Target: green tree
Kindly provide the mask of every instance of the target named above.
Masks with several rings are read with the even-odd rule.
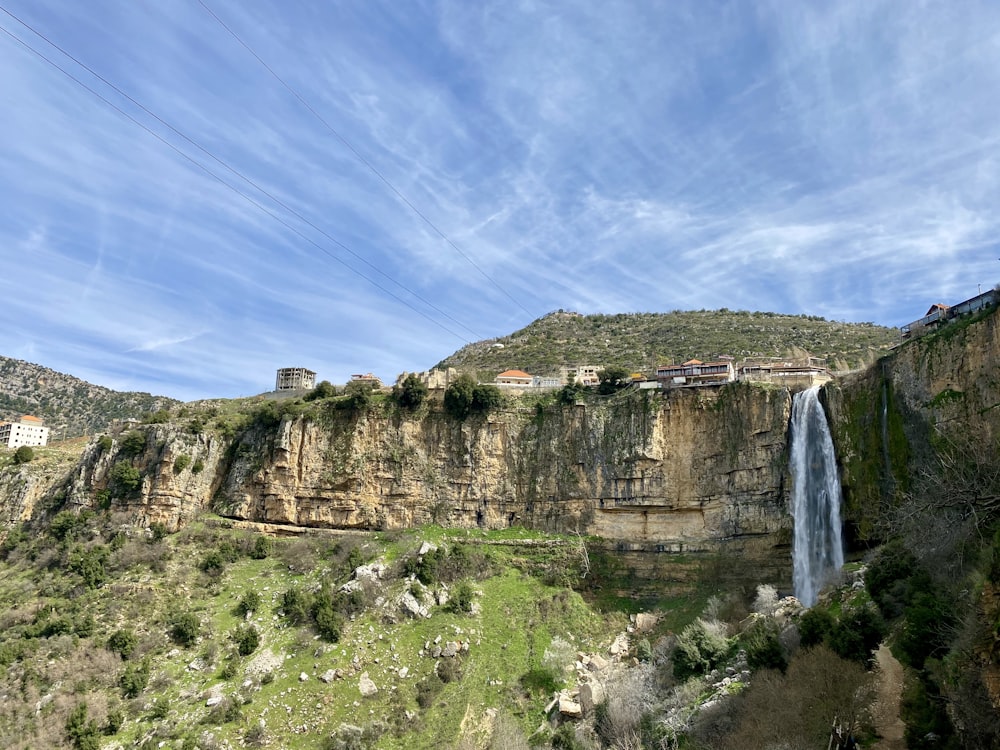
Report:
[[[459,421],[466,419],[472,411],[473,393],[477,384],[474,378],[466,374],[461,375],[446,388],[444,396],[444,408],[449,415]]]
[[[32,448],[28,446],[20,446],[14,451],[13,459],[15,464],[24,464],[34,460],[34,452]]]
[[[109,473],[108,487],[112,497],[122,498],[134,494],[142,484],[142,473],[125,460],[114,463]]]
[[[336,388],[328,380],[323,380],[311,391],[303,397],[303,400],[308,401],[331,398],[337,395]]]
[[[185,611],[176,611],[169,616],[168,621],[171,638],[180,645],[189,646],[197,639],[200,629],[200,622],[198,617],[194,613]]]
[[[503,401],[502,393],[497,386],[490,384],[478,384],[473,388],[471,410],[474,413],[485,414],[500,407]]]
[[[123,660],[127,660],[134,651],[139,639],[131,629],[119,629],[112,634],[108,640],[108,650],[119,654]]]
[[[599,381],[598,392],[605,395],[613,393],[628,383],[629,377],[629,373],[626,368],[618,366],[610,366],[598,372],[598,377]]]
[[[254,652],[260,644],[260,637],[256,628],[252,625],[237,627],[230,635],[231,640],[236,644],[238,652],[241,656],[246,656]]]
[[[146,445],[147,437],[145,432],[138,430],[132,430],[123,437],[120,444],[122,453],[128,456],[138,456],[144,452]]]
[[[150,666],[146,660],[141,663],[131,662],[125,665],[125,669],[119,680],[119,684],[122,689],[124,696],[128,698],[136,698],[143,692],[148,684],[150,671]]]
[[[428,394],[428,387],[420,379],[417,375],[411,373],[406,376],[401,383],[396,384],[393,389],[393,396],[399,406],[405,409],[415,410],[421,406]]]
[[[373,387],[371,383],[362,381],[353,381],[348,383],[344,390],[345,399],[342,403],[344,407],[353,412],[358,413],[365,411],[370,407],[373,399]]]
[[[99,750],[101,733],[96,721],[88,719],[88,711],[86,703],[79,703],[68,716],[65,726],[66,735],[74,750]]]

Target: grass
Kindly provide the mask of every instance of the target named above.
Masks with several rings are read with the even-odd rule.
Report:
[[[518,530],[490,533],[430,528],[367,536],[365,559],[397,560],[412,554],[425,539],[447,547],[469,542],[490,561],[493,574],[471,583],[476,591],[474,614],[457,614],[435,606],[429,619],[409,619],[396,609],[369,607],[345,626],[338,644],[320,641],[311,629],[291,626],[276,613],[284,591],[293,585],[311,589],[325,580],[335,587],[348,578],[341,539],[319,535],[310,539],[313,566],[302,574],[290,569],[283,555],[305,553],[300,539],[274,541],[274,552],[262,561],[242,556],[215,579],[197,569],[207,550],[245,543],[248,534],[200,521],[161,542],[170,557],[156,570],[143,563],[113,576],[104,587],[87,591],[55,563],[39,568],[36,562],[58,553],[56,542],[45,534],[30,535],[0,567],[0,599],[6,603],[0,647],[19,635],[43,601],[60,610],[88,611],[97,623],[92,635],[28,639],[29,651],[10,665],[2,689],[22,702],[0,719],[0,745],[7,747],[64,746],[61,728],[68,710],[80,700],[91,706],[90,716],[103,723],[107,711],[119,705],[127,719],[113,739],[120,746],[143,746],[150,738],[172,749],[209,731],[218,743],[240,746],[244,732],[262,721],[266,734],[303,748],[315,748],[344,722],[361,726],[385,721],[376,748],[449,746],[465,727],[480,724],[488,708],[507,708],[529,732],[541,722],[544,699],[527,696],[519,681],[523,674],[541,665],[545,650],[556,636],[583,651],[602,653],[628,622],[624,612],[600,613],[577,592],[545,582],[531,573],[545,568],[548,556],[565,554],[565,547],[494,546],[489,542],[545,536]],[[445,684],[428,710],[417,704],[417,685],[434,671],[435,659],[420,653],[427,641],[469,640],[469,651],[461,659],[462,679]],[[108,635],[123,626],[135,631],[139,644],[133,663],[145,657],[150,663],[149,687],[135,700],[123,699],[117,680],[126,664],[105,648]],[[235,658],[234,667],[226,671],[234,646],[228,636],[243,621],[234,608],[250,589],[259,592],[262,604],[248,619],[260,633],[261,645],[253,655]],[[198,640],[187,648],[168,639],[168,613],[178,610],[197,613],[202,626]],[[205,697],[220,686],[225,695],[242,704],[239,718],[213,725]],[[247,673],[247,666],[265,648],[282,658],[269,683]],[[96,539],[109,532],[95,515],[69,544]],[[388,601],[411,585],[404,579],[390,576],[378,593]],[[362,698],[358,685],[361,673],[366,671],[380,689],[374,697]],[[341,669],[348,677],[326,684],[317,678],[329,669]],[[52,707],[36,716],[33,706],[45,693],[53,693]],[[189,666],[198,659],[206,665],[200,671]]]

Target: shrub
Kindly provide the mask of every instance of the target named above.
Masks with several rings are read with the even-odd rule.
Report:
[[[312,598],[310,594],[297,587],[286,590],[283,595],[281,607],[284,617],[294,624],[301,625],[305,624],[311,620],[310,612],[312,605]]]
[[[222,553],[219,549],[215,549],[208,552],[199,563],[199,569],[209,575],[215,577],[221,575],[224,571],[226,563]]]
[[[799,620],[798,625],[801,646],[808,648],[824,642],[836,625],[836,619],[829,610],[817,607],[813,607],[802,614]]]
[[[457,682],[462,678],[461,661],[459,656],[440,659],[437,663],[437,674],[443,683]]]
[[[260,637],[257,630],[253,625],[237,627],[230,635],[237,647],[238,653],[242,656],[246,656],[251,654],[258,648],[260,641]]]
[[[86,587],[92,589],[101,588],[107,577],[105,565],[108,558],[108,549],[103,545],[98,545],[89,549],[77,547],[70,556],[68,564],[69,569],[81,576]]]
[[[237,606],[236,610],[239,615],[244,617],[251,612],[255,612],[259,609],[261,602],[260,596],[256,590],[251,590],[244,594]]]
[[[113,439],[107,435],[103,435],[98,439],[97,444],[101,452],[107,453],[112,449],[113,445]]]
[[[173,472],[176,474],[180,474],[191,462],[191,457],[186,454],[179,454],[176,458],[173,465]]]
[[[140,663],[133,662],[127,663],[124,671],[119,680],[119,684],[125,697],[130,698],[138,697],[148,685],[150,670],[148,662],[144,661]]]
[[[520,685],[528,692],[549,695],[553,693],[561,687],[561,680],[550,668],[544,667],[537,667],[530,670],[520,677]]]
[[[472,413],[485,414],[498,408],[502,405],[503,401],[502,393],[497,386],[490,384],[478,384],[473,388],[471,408]]]
[[[193,644],[199,635],[200,629],[200,622],[198,617],[193,612],[175,612],[169,617],[168,622],[170,635],[173,640],[180,645],[189,646]]]
[[[468,375],[461,375],[446,388],[443,401],[445,410],[450,416],[457,420],[465,420],[472,411],[473,391],[476,385],[475,379]]]
[[[336,388],[329,381],[325,380],[319,383],[315,388],[303,397],[303,401],[310,401],[331,398],[337,396]]]
[[[127,497],[138,490],[142,482],[142,476],[139,470],[134,467],[127,461],[118,461],[111,469],[109,473],[108,488],[112,497]]]
[[[328,603],[323,603],[314,608],[312,615],[317,631],[321,637],[329,642],[334,643],[339,641],[345,618]]]
[[[197,458],[191,468],[192,474],[198,474],[204,470],[204,462],[202,458]]]
[[[417,684],[417,694],[416,698],[419,706],[424,709],[430,708],[433,704],[436,697],[443,689],[444,683],[436,673],[432,673]]]
[[[249,554],[252,559],[259,560],[266,559],[269,555],[271,551],[271,542],[266,536],[257,536],[254,542]]]
[[[150,718],[157,720],[165,719],[169,715],[170,707],[170,702],[166,696],[160,696],[153,703],[150,713]]]
[[[66,735],[74,750],[100,750],[100,730],[95,720],[88,720],[88,710],[86,704],[80,702],[68,716],[65,726]]]
[[[110,736],[116,734],[120,729],[124,723],[125,718],[123,713],[120,709],[109,710],[106,719],[106,723],[102,729],[103,735]]]
[[[76,535],[83,525],[85,519],[82,516],[67,510],[59,513],[54,517],[49,527],[49,532],[56,540],[63,541],[69,539]]]
[[[788,663],[788,657],[781,643],[779,629],[771,618],[757,619],[741,636],[740,641],[746,652],[748,666],[752,669],[776,669],[782,672],[786,670]]]
[[[868,664],[874,652],[887,634],[886,624],[875,607],[870,604],[845,610],[826,640],[827,645],[841,658],[854,660],[862,664]]]
[[[20,446],[14,451],[13,459],[15,464],[24,464],[34,460],[34,452],[32,448],[28,446]]]
[[[134,651],[138,643],[138,639],[134,632],[128,629],[119,629],[112,634],[108,640],[107,649],[120,655],[122,659],[127,660]]]
[[[474,599],[474,588],[466,581],[462,581],[451,593],[447,607],[448,611],[455,613],[471,613],[473,609]]]
[[[120,445],[120,449],[123,454],[127,456],[137,456],[143,453],[146,447],[147,437],[145,432],[138,430],[134,430],[125,434],[121,440]]]
[[[428,394],[428,388],[416,375],[411,373],[393,388],[393,396],[399,406],[405,409],[415,410],[421,406]]]
[[[725,625],[716,621],[706,621],[699,618],[683,630],[677,638],[677,643],[672,657],[674,677],[682,680],[688,677],[707,673],[717,666],[729,651],[730,644],[725,635]]]

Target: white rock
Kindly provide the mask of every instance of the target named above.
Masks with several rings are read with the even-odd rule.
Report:
[[[378,692],[378,688],[369,676],[368,671],[361,674],[359,681],[359,689],[363,697],[369,697],[374,695]]]
[[[306,672],[301,672],[298,678],[300,682],[304,682],[309,680],[309,676]]]

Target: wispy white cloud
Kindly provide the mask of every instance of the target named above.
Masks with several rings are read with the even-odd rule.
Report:
[[[830,5],[612,1],[582,4],[440,0],[401,7],[383,2],[312,7],[216,0],[209,4],[337,131],[335,136],[195,3],[166,5],[14,0],[13,11],[304,218],[294,215],[5,17],[0,24],[30,41],[183,153],[279,217],[272,217],[11,41],[0,35],[0,247],[8,248],[0,292],[12,300],[0,329],[0,350],[118,387],[193,397],[252,393],[269,387],[274,367],[302,362],[332,380],[373,369],[384,377],[429,366],[474,336],[504,335],[552,308],[604,311],[721,307],[786,311],[899,324],[934,301],[965,298],[998,276],[1000,101],[986,94],[1000,85],[1000,10],[985,1],[954,6],[854,0]],[[435,225],[431,227],[384,184],[389,181]],[[337,135],[347,140],[379,174],[360,162]]]

